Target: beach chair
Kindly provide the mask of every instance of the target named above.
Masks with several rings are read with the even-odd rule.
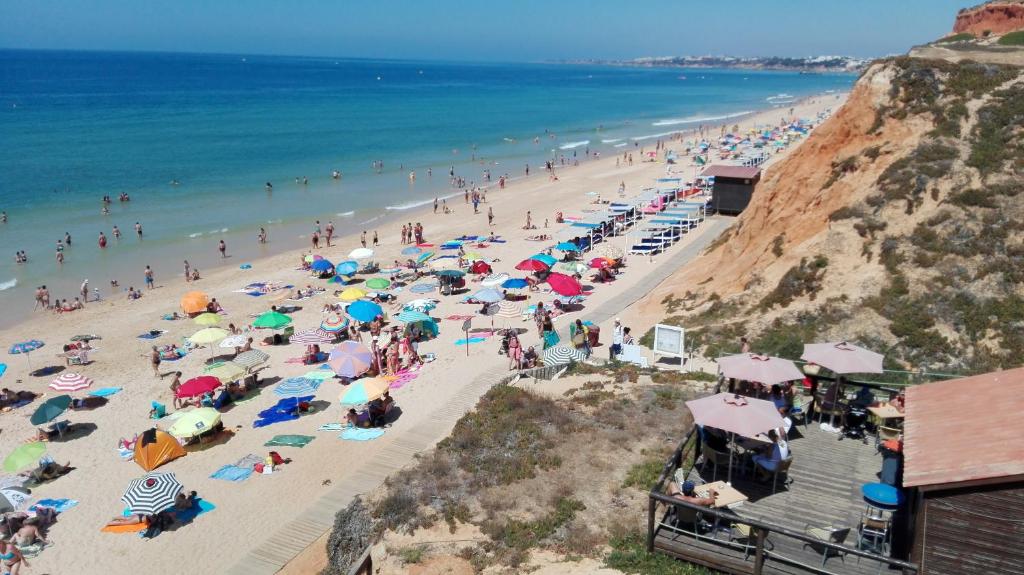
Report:
[[[850,528],[838,528],[831,526],[823,528],[821,527],[814,527],[809,524],[805,527],[804,534],[816,540],[816,542],[805,542],[804,547],[809,547],[814,551],[822,555],[822,561],[821,565],[823,569],[827,560],[829,557],[838,557],[845,563],[845,553],[839,550],[824,545],[824,543],[830,543],[836,545],[841,545],[848,536],[851,530]]]
[[[717,471],[722,466],[728,467],[730,463],[730,453],[718,451],[710,447],[707,443],[702,443],[702,454],[703,458],[701,471],[703,472],[709,463],[714,467],[712,481],[713,482],[717,480]]]

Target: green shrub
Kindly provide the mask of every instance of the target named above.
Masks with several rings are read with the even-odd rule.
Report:
[[[998,206],[989,192],[979,189],[966,189],[952,194],[949,198],[950,203],[959,206],[967,208],[994,208]]]
[[[645,491],[650,490],[658,480],[666,462],[666,457],[648,459],[640,463],[635,464],[629,469],[623,482],[623,488],[635,488]]]
[[[1007,46],[1019,46],[1024,45],[1024,30],[1007,33],[996,42],[1000,45]]]
[[[617,537],[610,541],[611,551],[605,558],[605,564],[609,567],[628,574],[655,575],[712,575],[713,572],[699,566],[677,560],[667,555],[647,552],[645,534],[637,532],[633,532],[621,537]]]
[[[944,37],[934,42],[938,44],[945,43],[950,43],[970,41],[975,39],[974,35],[970,33],[965,32]]]
[[[485,524],[484,532],[494,540],[511,549],[525,551],[537,546],[541,542],[554,534],[559,528],[572,520],[577,512],[586,508],[582,502],[568,497],[561,497],[554,503],[554,510],[539,519],[532,521],[510,520],[505,525],[491,524]]]
[[[793,267],[785,273],[774,290],[768,294],[761,300],[759,307],[763,309],[769,309],[775,306],[786,307],[797,298],[807,295],[813,301],[821,287],[821,282],[828,264],[827,258],[821,254],[809,261],[804,257],[798,265]]]
[[[772,252],[774,256],[778,258],[782,256],[784,252],[785,233],[777,235],[773,240],[772,245]]]

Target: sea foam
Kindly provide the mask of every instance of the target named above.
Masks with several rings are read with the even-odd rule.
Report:
[[[590,140],[584,140],[582,141],[572,142],[566,143],[560,146],[559,145],[559,149],[566,150],[577,148],[583,146],[589,145]]]
[[[17,279],[12,279],[5,282],[0,282],[0,291],[2,291],[13,288],[17,285]]]
[[[661,120],[652,123],[653,126],[666,126],[699,123],[705,123],[731,119],[748,115],[753,113],[753,111],[744,111],[729,114],[714,116],[693,116],[682,118]]]

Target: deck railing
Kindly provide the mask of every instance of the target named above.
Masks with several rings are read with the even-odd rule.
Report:
[[[913,575],[919,572],[917,565],[898,559],[873,553],[852,547],[827,542],[781,526],[754,519],[741,517],[726,509],[722,510],[690,504],[664,494],[666,484],[683,464],[694,465],[700,454],[698,427],[693,426],[666,463],[655,485],[649,493],[647,547],[648,553],[657,551],[655,542],[659,527],[664,526],[657,518],[659,504],[687,508],[697,512],[711,523],[724,526],[741,525],[748,527],[750,535],[744,543],[717,539],[715,533],[704,533],[690,532],[673,527],[674,531],[701,542],[745,551],[743,562],[751,553],[754,560],[747,571],[753,575],[761,575],[767,563],[773,561],[801,567],[809,573],[831,575],[835,573],[821,566],[807,564],[806,557],[787,557],[773,551],[767,543],[769,535],[795,540],[801,545],[811,545],[830,554],[856,557],[878,563],[880,573],[897,571],[905,575]],[[715,558],[704,556],[695,548],[692,556],[683,553],[681,558],[723,571],[733,571],[736,566],[716,563]]]

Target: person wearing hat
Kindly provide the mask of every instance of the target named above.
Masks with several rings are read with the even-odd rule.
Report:
[[[709,488],[707,497],[699,497],[695,492],[696,483],[686,480],[681,486],[675,481],[670,482],[669,486],[668,495],[681,501],[695,505],[706,507],[710,507],[714,506],[717,493],[714,489]]]
[[[612,344],[609,348],[609,359],[612,360],[622,353],[623,335],[623,328],[619,318],[615,318],[614,322]]]

